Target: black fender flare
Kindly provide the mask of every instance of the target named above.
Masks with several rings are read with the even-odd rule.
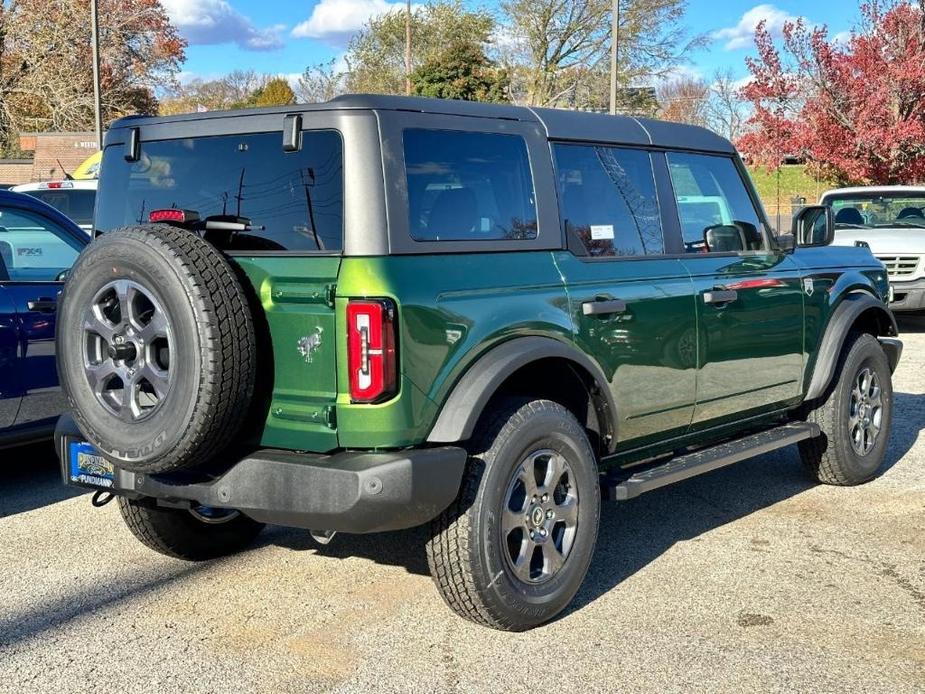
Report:
[[[608,380],[600,366],[578,348],[552,338],[537,336],[527,336],[509,340],[491,349],[476,360],[456,384],[445,401],[427,439],[430,443],[442,443],[464,441],[471,437],[480,416],[491,398],[506,379],[519,368],[541,359],[552,358],[563,358],[586,370],[592,376],[600,393],[607,405],[607,412],[603,414],[610,420],[600,423],[614,433],[616,408]],[[611,444],[615,440],[616,436],[611,436]]]
[[[867,292],[859,291],[847,294],[834,311],[828,323],[818,351],[816,361],[805,397],[807,401],[815,399],[823,395],[834,376],[834,371],[845,340],[856,319],[867,310],[873,309],[886,318],[890,328],[886,335],[878,336],[890,363],[891,371],[895,369],[902,351],[902,342],[889,337],[899,335],[895,318],[883,302]]]

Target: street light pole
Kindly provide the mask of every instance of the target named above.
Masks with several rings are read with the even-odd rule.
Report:
[[[90,4],[91,10],[91,28],[94,98],[95,122],[96,136],[98,148],[102,151],[103,141],[101,101],[100,68],[99,43],[98,8],[98,0],[91,0]]]
[[[405,87],[406,95],[410,95],[412,90],[411,79],[411,0],[407,0],[406,5],[405,30],[405,78]]]
[[[612,33],[610,63],[610,114],[614,115],[616,111],[617,79],[618,52],[619,34],[620,8],[620,0],[613,0],[612,19]]]

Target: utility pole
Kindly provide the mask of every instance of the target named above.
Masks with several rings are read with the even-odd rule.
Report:
[[[98,148],[102,151],[103,143],[100,72],[99,41],[98,6],[98,0],[90,0],[91,17],[92,53],[94,96],[95,122],[96,137]]]
[[[405,30],[405,89],[406,95],[411,95],[411,84],[411,0],[407,0],[406,5]]]
[[[617,81],[618,50],[619,36],[620,6],[620,0],[613,0],[612,19],[612,33],[610,63],[610,114],[614,115],[616,111]]]

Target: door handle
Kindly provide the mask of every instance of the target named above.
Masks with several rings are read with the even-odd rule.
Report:
[[[56,311],[56,299],[40,298],[38,299],[27,301],[27,310],[42,313],[52,313]]]
[[[583,315],[605,315],[618,313],[622,313],[626,311],[626,302],[621,300],[595,300],[582,302],[582,311]]]
[[[704,292],[703,297],[705,303],[712,304],[725,304],[737,300],[737,290],[717,289]]]

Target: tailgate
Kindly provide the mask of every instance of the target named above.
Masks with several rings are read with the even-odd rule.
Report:
[[[337,396],[334,291],[341,260],[340,256],[269,256],[247,257],[238,256],[234,258],[248,276],[262,304],[272,340],[272,349],[258,355],[258,368],[273,378],[272,394],[260,444],[264,446],[323,452],[338,448],[334,405]]]

